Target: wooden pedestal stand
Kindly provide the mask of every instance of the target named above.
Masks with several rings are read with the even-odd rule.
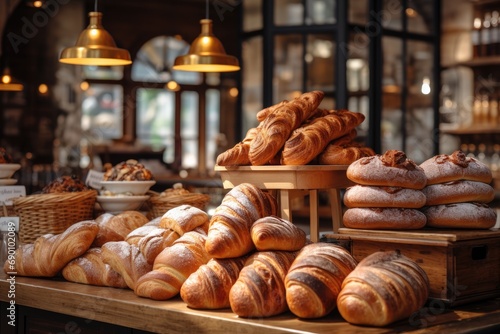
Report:
[[[269,190],[275,190],[277,193],[277,198],[280,208],[280,215],[282,218],[293,222],[290,204],[290,190],[306,190],[309,192],[310,212],[310,237],[312,242],[317,242],[319,238],[318,190],[327,190],[329,195],[332,215],[333,230],[336,234],[342,222],[342,205],[341,201],[340,190],[353,185],[351,181],[347,179],[346,174],[347,165],[307,165],[303,166],[240,166],[230,167],[216,166],[215,171],[220,173],[224,189],[230,189],[242,183],[250,183],[262,189]]]

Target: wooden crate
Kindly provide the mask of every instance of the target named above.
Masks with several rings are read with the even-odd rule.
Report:
[[[339,233],[333,236],[347,244],[352,254],[358,261],[375,252],[399,249],[403,254],[416,261],[427,273],[430,283],[430,300],[434,306],[450,307],[474,301],[500,296],[500,229],[480,230],[449,230],[427,229],[408,231],[389,231],[340,228]]]

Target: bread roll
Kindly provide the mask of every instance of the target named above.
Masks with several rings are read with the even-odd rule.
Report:
[[[271,251],[253,253],[246,262],[237,280],[230,290],[229,297],[230,305],[233,312],[240,317],[252,318],[267,317],[280,314],[288,310],[286,299],[286,290],[284,284],[284,280],[291,264],[296,256],[296,252]]]
[[[176,232],[168,228],[157,227],[138,241],[137,245],[141,252],[146,259],[149,264],[153,264],[157,256],[167,247],[171,246],[176,240],[180,238],[180,235]]]
[[[388,150],[383,155],[379,155],[362,158],[352,163],[348,168],[345,175],[352,181],[358,184],[377,186],[387,186],[400,187],[420,190],[424,188],[427,182],[427,177],[422,168],[406,157],[404,152],[396,150]]]
[[[285,278],[286,298],[290,311],[300,318],[317,318],[322,317],[330,313],[336,306],[337,297],[341,289],[342,283],[346,276],[356,267],[357,263],[350,253],[343,247],[330,243],[319,242],[306,245],[300,252],[292,264]]]
[[[289,221],[273,215],[261,218],[257,220],[252,224],[250,229],[252,241],[258,251],[272,250],[297,251],[301,249],[306,244],[306,232]]]
[[[137,246],[129,244],[125,241],[111,241],[113,242],[108,242],[102,246],[102,256],[103,262],[109,265],[114,270],[120,274],[124,279],[128,287],[133,290],[139,278],[152,270],[152,265],[147,263],[146,259],[142,254]]]
[[[16,272],[16,275],[23,276],[46,277],[54,277],[72,260],[84,254],[90,247],[99,229],[98,224],[94,221],[89,220],[79,222],[72,225],[63,232],[56,235],[50,234],[46,234],[39,237],[32,243],[26,244],[22,244],[16,249],[13,260],[9,259],[4,263],[4,272],[9,273]]]
[[[221,309],[230,307],[229,298],[229,291],[238,278],[240,272],[243,267],[247,257],[243,256],[242,257],[226,259],[210,259],[207,263],[200,266],[195,272],[191,274],[183,284],[180,291],[180,295],[183,301],[190,307],[196,309]]]
[[[275,156],[283,146],[293,130],[297,128],[307,119],[312,116],[324,97],[324,93],[320,91],[311,91],[303,94],[297,98],[283,105],[278,107],[263,120],[261,124],[261,129],[251,143],[249,153],[249,158],[252,165],[264,165],[269,163]]]
[[[267,192],[263,191],[254,185],[249,183],[242,183],[229,191],[224,197],[221,203],[216,209],[210,220],[207,239],[205,246],[211,257],[220,258],[231,258],[246,255],[251,251],[255,249],[250,232],[251,225],[260,218],[277,214],[277,203],[275,198]]]
[[[88,250],[82,255],[70,261],[62,270],[62,276],[68,281],[77,283],[118,288],[126,288],[127,285],[123,277],[108,264],[104,263],[101,248],[97,247],[93,247]]]
[[[407,318],[424,306],[429,294],[429,282],[427,274],[416,262],[396,251],[376,252],[364,258],[344,280],[337,301],[337,305],[339,312],[344,319],[350,323],[358,325],[375,326],[385,326],[399,320]]]
[[[209,219],[208,214],[204,211],[198,208],[188,204],[184,204],[173,208],[169,210],[163,215],[159,226],[165,228],[169,228],[176,232],[181,236],[185,233],[189,231],[193,230],[197,227],[205,225],[208,227]]]
[[[330,142],[347,134],[353,129],[363,122],[365,118],[364,114],[352,112],[347,110],[337,110],[325,116],[314,118],[310,123],[305,124],[294,130],[286,141],[283,148],[281,161],[283,165],[306,165],[320,154],[328,144]]]
[[[489,203],[495,198],[495,191],[493,187],[488,184],[482,182],[463,180],[459,181],[452,181],[444,183],[434,184],[426,186],[422,191],[426,197],[426,206],[466,202],[474,202]]]
[[[424,207],[422,210],[427,218],[427,226],[439,228],[466,229],[488,229],[493,227],[496,223],[497,216],[496,211],[484,203],[455,203],[451,204],[447,204]]]
[[[124,241],[128,234],[132,231],[148,223],[149,219],[144,215],[137,211],[125,211],[115,215],[106,212],[95,219],[99,225],[99,231],[94,241],[93,246],[95,247],[99,247],[107,242],[114,241]]]
[[[383,229],[396,230],[419,229],[425,226],[427,221],[426,216],[420,211],[416,209],[396,208],[348,208],[343,215],[343,223],[345,227],[360,229]]]
[[[134,292],[139,296],[157,300],[167,300],[177,295],[180,291],[182,285],[189,276],[197,270],[202,265],[208,262],[210,258],[205,249],[204,245],[206,240],[206,236],[203,231],[198,229],[191,231],[185,233],[170,246],[164,249],[156,258],[153,265],[153,270],[147,273],[138,280]]]
[[[443,154],[434,156],[420,164],[427,178],[427,184],[429,185],[459,180],[468,180],[486,183],[490,183],[492,180],[492,174],[490,169],[483,163],[471,157],[467,157],[464,152],[458,150],[449,155]]]
[[[349,208],[361,207],[368,208],[372,207],[389,208],[413,208],[417,209],[423,207],[426,201],[426,198],[422,190],[397,187],[392,187],[355,185],[346,189],[343,199],[344,204]]]
[[[147,225],[147,224],[133,230],[126,236],[124,240],[130,244],[134,245],[138,245],[139,241],[149,233],[158,229],[158,227],[153,225]]]

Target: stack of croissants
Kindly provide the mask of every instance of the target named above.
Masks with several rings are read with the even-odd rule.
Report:
[[[20,245],[13,256],[5,262],[4,271],[22,276],[53,277],[61,275],[68,281],[92,285],[132,289],[137,296],[158,300],[166,300],[179,296],[191,309],[220,309],[229,308],[238,316],[247,318],[268,317],[289,311],[298,317],[308,319],[324,317],[336,309],[345,320],[353,324],[383,326],[410,316],[424,305],[428,297],[429,283],[427,275],[414,261],[395,251],[373,253],[358,263],[346,249],[334,243],[309,241],[304,231],[290,222],[277,216],[277,201],[271,194],[249,183],[242,183],[229,191],[210,218],[205,211],[189,205],[181,205],[167,211],[163,216],[150,220],[140,212],[128,211],[117,214],[105,213],[95,219],[74,224],[61,234],[40,236],[34,243]]]
[[[304,93],[290,101],[285,100],[259,111],[256,116],[259,125],[248,130],[243,140],[217,156],[216,164],[220,166],[301,165],[313,164],[328,165],[347,165],[362,157],[375,155],[374,151],[370,148],[364,146],[356,141],[357,132],[356,128],[365,120],[365,116],[361,113],[344,110],[328,110],[319,107],[324,97],[324,91],[312,91]]]

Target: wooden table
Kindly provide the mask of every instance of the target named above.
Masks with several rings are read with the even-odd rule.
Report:
[[[216,166],[214,170],[220,174],[224,188],[228,189],[245,182],[253,184],[262,189],[278,191],[277,199],[280,209],[280,216],[284,219],[293,222],[290,204],[290,191],[295,190],[307,190],[309,194],[310,216],[310,238],[313,242],[317,242],[319,238],[318,190],[324,190],[328,191],[332,215],[333,232],[337,232],[342,223],[342,205],[341,201],[340,190],[348,187],[354,184],[346,178],[347,165],[316,165],[294,166],[276,166]]]
[[[289,333],[397,333],[405,332],[418,333],[462,333],[487,329],[493,332],[500,330],[500,299],[491,299],[450,309],[437,308],[433,309],[424,308],[416,315],[383,328],[354,326],[344,321],[337,310],[324,318],[312,320],[300,320],[289,312],[273,317],[261,319],[246,319],[237,317],[230,309],[207,311],[189,309],[179,297],[165,301],[156,301],[138,297],[130,289],[118,289],[92,286],[68,282],[61,279],[43,279],[23,277],[15,277],[15,298],[9,297],[10,284],[3,272],[0,276],[0,300],[4,302],[16,301],[15,304],[82,318],[87,322],[98,321],[141,330],[160,333],[256,333],[260,334]],[[2,308],[2,317],[6,314]]]

